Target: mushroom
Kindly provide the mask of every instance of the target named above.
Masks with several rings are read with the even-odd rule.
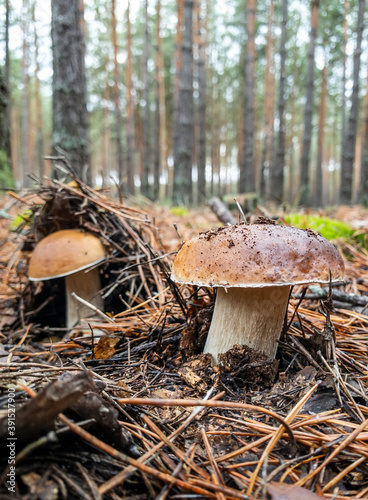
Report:
[[[245,345],[262,352],[271,358],[275,357],[292,285],[312,283],[325,283],[334,282],[344,282],[344,263],[336,248],[327,240],[313,231],[298,229],[294,227],[265,223],[263,219],[259,223],[251,224],[242,223],[205,232],[183,244],[174,261],[171,278],[175,282],[207,287],[217,287],[217,294],[213,316],[204,351],[211,354],[215,363],[218,364],[218,355],[227,351],[236,344]]]
[[[29,264],[28,275],[30,281],[43,281],[61,277],[65,277],[66,291],[66,325],[68,329],[73,328],[78,321],[91,315],[91,309],[83,305],[72,296],[73,292],[81,298],[87,301],[100,310],[103,310],[103,302],[100,293],[101,286],[99,272],[95,265],[105,259],[105,249],[99,238],[91,233],[76,229],[68,229],[55,232],[47,236],[37,243],[32,253]]]

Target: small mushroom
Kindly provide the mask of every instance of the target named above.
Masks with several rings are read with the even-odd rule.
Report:
[[[213,316],[204,351],[212,355],[215,363],[218,364],[218,354],[226,352],[236,344],[245,345],[262,352],[271,358],[275,357],[292,285],[312,283],[329,283],[331,274],[331,282],[343,282],[345,273],[343,260],[334,246],[327,240],[313,231],[299,229],[292,227],[266,223],[262,219],[262,223],[249,224],[243,223],[208,231],[183,244],[174,261],[171,277],[172,281],[206,287],[217,287],[217,295]]]
[[[103,302],[100,293],[101,286],[99,272],[96,265],[105,259],[105,249],[99,238],[92,234],[78,229],[68,229],[55,232],[47,236],[37,243],[32,253],[29,264],[28,275],[30,281],[43,281],[61,277],[65,277],[66,291],[66,325],[69,330],[81,319],[91,316],[91,309],[83,305],[72,296],[73,292],[99,309],[103,310]]]

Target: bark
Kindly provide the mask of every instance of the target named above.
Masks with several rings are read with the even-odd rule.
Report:
[[[76,174],[87,183],[91,183],[90,166],[90,150],[88,124],[86,79],[84,58],[85,52],[84,38],[81,28],[81,12],[78,0],[52,0],[52,31],[53,71],[53,109],[52,144],[54,151],[59,148],[65,152]]]
[[[210,134],[211,140],[210,149],[211,167],[210,190],[210,195],[214,197],[214,180],[215,162],[216,136],[216,132],[217,128],[216,126],[215,95],[215,87],[213,79],[213,71],[211,71],[211,75],[210,102]]]
[[[10,162],[7,153],[8,144],[7,143],[10,139],[8,131],[9,131],[7,121],[7,109],[9,105],[7,88],[5,83],[5,79],[2,72],[2,68],[0,65],[0,187],[5,188],[11,186]]]
[[[318,133],[318,144],[317,157],[316,170],[315,185],[314,206],[318,208],[324,206],[323,199],[323,160],[324,156],[325,134],[326,111],[327,97],[327,68],[326,63],[322,71],[321,97],[320,102],[319,118]]]
[[[103,110],[103,128],[102,153],[102,177],[103,187],[110,186],[110,169],[109,167],[111,163],[111,153],[110,149],[111,145],[110,122],[110,113],[109,104],[111,100],[109,80],[108,73],[106,76],[104,94],[104,100],[105,104]]]
[[[29,32],[29,5],[28,0],[23,0],[22,9],[22,29],[23,33],[22,54],[22,84],[23,86],[21,108],[21,147],[22,169],[22,182],[24,187],[29,187],[31,183],[29,175],[30,175],[31,171],[29,155],[29,140],[30,136],[29,131],[29,113],[30,103],[29,80],[29,46],[28,42]]]
[[[349,10],[349,0],[344,0],[343,26],[342,56],[343,73],[342,78],[342,98],[341,117],[342,121],[341,134],[341,144],[343,144],[345,135],[346,125],[346,100],[345,96],[347,76],[346,75],[346,67],[347,57],[346,50],[348,39],[348,27],[347,18]]]
[[[219,198],[215,197],[212,197],[208,202],[208,206],[217,217],[219,221],[223,223],[224,225],[229,224],[233,225],[237,223],[236,219],[234,217],[230,211],[226,206]]]
[[[192,40],[193,12],[193,0],[184,0],[184,16],[182,48],[182,63],[180,73],[179,106],[178,125],[179,132],[175,146],[174,157],[174,178],[173,201],[175,205],[191,204],[193,199],[192,196],[192,166],[193,144],[193,129],[194,125],[193,116],[193,63]]]
[[[367,85],[366,87],[367,91],[365,97],[365,103],[363,113],[362,136],[361,166],[360,177],[359,202],[368,207],[368,76],[367,78]]]
[[[201,201],[205,200],[206,196],[206,180],[205,176],[206,164],[206,101],[207,79],[207,62],[206,51],[208,35],[208,15],[209,5],[208,0],[206,0],[206,16],[205,23],[202,23],[201,16],[201,2],[198,0],[197,19],[198,41],[198,59],[197,63],[198,67],[198,143],[197,147],[198,153],[198,160],[197,164],[198,176],[198,200]]]
[[[151,170],[150,153],[150,103],[149,94],[150,86],[148,66],[150,41],[149,39],[148,14],[148,0],[145,0],[145,14],[144,37],[143,62],[143,89],[145,106],[144,104],[143,129],[143,159],[142,170],[141,189],[141,193],[148,198],[152,197],[149,179]]]
[[[290,98],[290,112],[291,118],[289,130],[288,143],[288,161],[289,165],[288,190],[288,200],[290,204],[294,204],[295,192],[295,185],[297,185],[296,174],[296,166],[294,146],[295,129],[296,115],[296,98],[298,83],[298,75],[297,60],[298,54],[296,49],[294,50],[293,65],[293,81]]]
[[[112,38],[114,58],[114,88],[113,92],[114,104],[115,126],[116,155],[117,159],[117,170],[119,186],[122,190],[124,181],[124,166],[122,142],[121,130],[122,128],[122,123],[120,107],[120,95],[119,84],[120,80],[119,69],[117,58],[118,51],[117,34],[117,27],[115,7],[115,0],[112,0],[111,7],[112,33]]]
[[[256,4],[255,0],[248,0],[247,7],[247,40],[246,49],[245,72],[244,116],[244,127],[243,148],[242,161],[240,166],[239,189],[240,192],[255,192],[255,172],[254,149],[254,92],[255,70],[255,16]]]
[[[278,113],[279,122],[278,135],[278,146],[277,153],[273,169],[271,171],[271,198],[278,203],[282,203],[284,196],[284,177],[285,155],[285,142],[286,136],[285,115],[286,99],[285,95],[286,79],[286,63],[287,53],[286,49],[287,37],[288,7],[288,0],[283,0],[282,5],[282,22],[281,31],[280,54],[280,75],[279,90]]]
[[[344,204],[349,204],[352,200],[353,176],[353,172],[358,116],[359,94],[359,78],[361,61],[362,43],[362,39],[364,27],[364,22],[365,0],[359,0],[358,7],[357,29],[356,31],[357,35],[356,46],[354,51],[353,68],[353,87],[351,101],[351,106],[349,116],[349,121],[346,130],[343,142],[341,165],[340,202]]]
[[[12,162],[11,160],[12,156],[11,145],[11,112],[10,89],[10,66],[9,43],[9,17],[10,9],[9,0],[6,0],[5,9],[6,7],[5,18],[5,55],[4,78],[4,86],[5,112],[4,119],[5,126],[2,132],[1,137],[2,144],[1,148],[5,148],[4,149],[6,153],[7,162],[10,167]]]
[[[262,199],[266,199],[267,186],[266,171],[272,167],[273,155],[273,145],[274,125],[273,121],[274,107],[274,88],[275,80],[273,58],[273,27],[274,5],[273,0],[270,0],[268,16],[268,26],[266,48],[265,90],[265,95],[264,116],[263,120],[264,124],[264,134],[260,173],[260,195]]]
[[[126,121],[127,137],[127,188],[129,193],[134,194],[135,190],[134,180],[134,176],[136,172],[135,162],[136,158],[136,145],[135,134],[134,113],[133,90],[132,74],[133,70],[132,51],[132,39],[130,17],[130,2],[128,2],[126,14],[127,16],[127,52],[126,75],[126,91],[127,95],[126,100],[127,122]]]
[[[319,0],[312,0],[311,5],[311,22],[308,53],[308,60],[306,84],[306,98],[304,118],[304,132],[300,168],[300,204],[302,205],[309,206],[310,202],[310,155],[312,135],[312,122],[313,108],[314,86],[315,60],[315,50],[318,22]]]
[[[5,62],[4,71],[0,65],[0,186],[4,188],[11,187],[13,181],[13,177],[11,169],[11,141],[10,132],[11,128],[10,119],[10,103],[9,80],[9,68],[10,64],[9,55],[9,4],[8,0],[6,2],[5,27]]]
[[[180,78],[182,63],[182,51],[183,29],[184,20],[183,16],[184,10],[184,0],[177,0],[177,23],[176,30],[175,53],[175,72],[174,79],[173,102],[172,127],[172,142],[173,156],[178,148],[178,141],[180,132],[179,123],[180,88]],[[171,168],[169,171],[169,194],[171,199],[173,199],[174,181],[174,173]]]
[[[153,143],[153,163],[154,167],[153,178],[153,200],[159,200],[160,183],[160,179],[163,149],[162,145],[165,136],[162,121],[162,89],[161,89],[163,82],[163,66],[161,40],[160,32],[161,26],[161,1],[157,0],[156,9],[156,35],[155,58],[155,135],[155,139]]]
[[[39,74],[40,69],[39,54],[38,37],[36,25],[35,8],[35,3],[33,6],[33,19],[34,37],[35,59],[35,75],[34,73],[35,80],[36,118],[36,147],[38,170],[38,174],[41,179],[45,175],[44,167],[44,149],[43,128],[42,105]]]

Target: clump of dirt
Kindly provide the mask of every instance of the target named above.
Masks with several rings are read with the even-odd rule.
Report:
[[[178,373],[181,379],[188,385],[201,393],[205,392],[209,386],[213,385],[215,374],[211,366],[212,358],[210,354],[201,353],[192,357],[178,368]]]
[[[227,353],[219,354],[219,365],[221,373],[221,377],[227,385],[230,385],[236,388],[241,388],[248,387],[254,390],[260,388],[271,387],[276,377],[278,366],[278,360],[271,359],[261,352],[253,349],[245,345],[234,345]]]
[[[207,307],[203,307],[198,310],[193,310],[192,315],[190,310],[187,314],[192,316],[188,325],[184,330],[180,346],[183,358],[185,359],[188,355],[195,354],[203,351],[205,343],[212,319],[213,313],[213,305]]]

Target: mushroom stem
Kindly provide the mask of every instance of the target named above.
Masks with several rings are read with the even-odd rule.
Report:
[[[216,365],[218,361],[218,354],[226,352],[236,344],[245,345],[262,352],[273,359],[276,353],[278,341],[280,336],[288,301],[290,289],[289,285],[283,286],[271,286],[255,288],[241,288],[233,287],[226,289],[219,287],[217,291],[217,296],[212,320],[206,343],[203,351],[212,355]]]
[[[73,292],[80,297],[93,305],[103,312],[103,301],[100,292],[101,287],[99,271],[96,267],[87,271],[84,270],[65,276],[66,290],[66,308],[67,328],[72,329],[81,319],[94,316],[90,308],[80,303],[80,302],[71,296]]]

